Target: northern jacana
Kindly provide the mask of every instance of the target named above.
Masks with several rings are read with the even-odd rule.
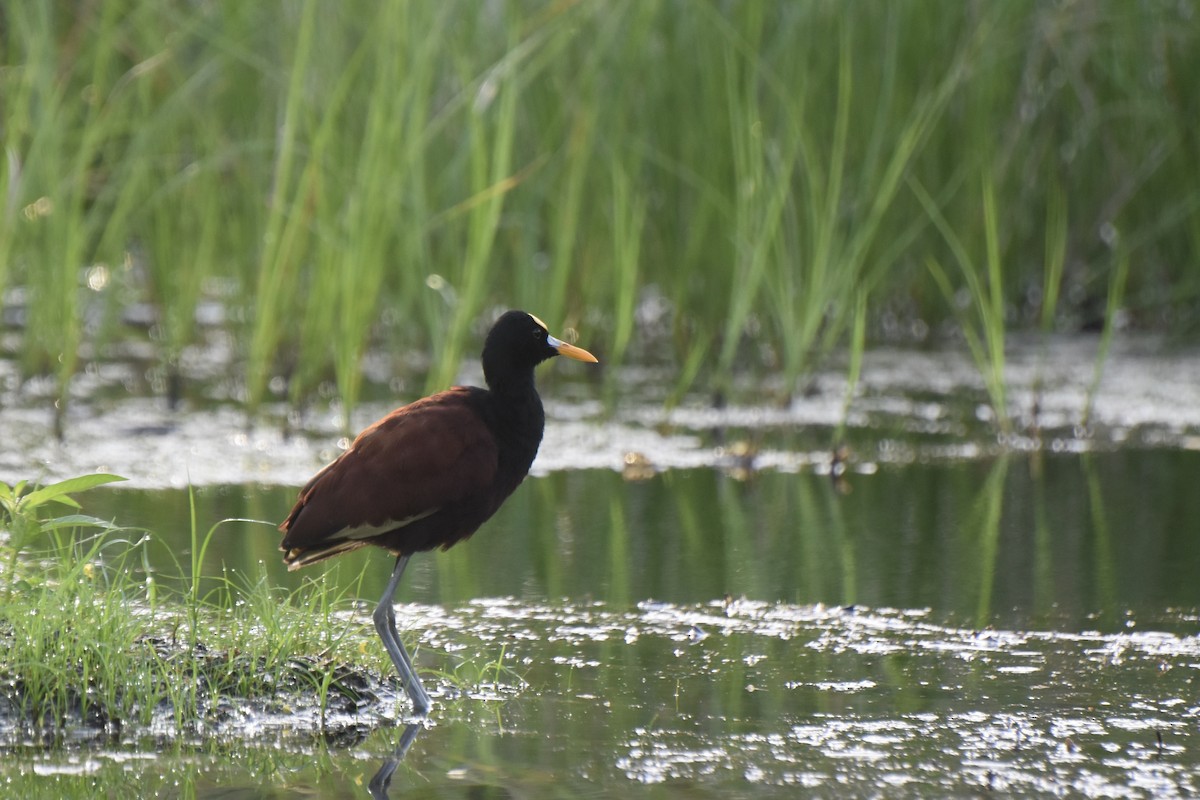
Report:
[[[419,716],[428,713],[431,703],[396,632],[393,598],[411,554],[451,546],[474,533],[499,507],[526,477],[544,433],[544,410],[534,382],[534,367],[557,354],[594,364],[598,360],[587,351],[554,338],[538,318],[521,310],[503,313],[487,334],[481,358],[487,388],[455,387],[398,408],[360,433],[347,450],[308,481],[287,519],[280,525],[285,563],[293,570],[369,544],[386,549],[397,558],[391,576],[373,616],[375,627]]]

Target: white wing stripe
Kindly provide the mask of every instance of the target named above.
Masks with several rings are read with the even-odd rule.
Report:
[[[390,520],[379,526],[364,525],[351,528],[344,528],[329,538],[356,540],[361,539],[368,539],[403,527],[436,513],[441,508],[433,508],[400,520]]]

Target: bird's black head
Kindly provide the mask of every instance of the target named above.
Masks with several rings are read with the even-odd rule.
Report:
[[[532,381],[532,370],[540,363],[558,354],[577,360],[594,363],[598,360],[585,350],[562,341],[550,335],[544,323],[533,315],[523,311],[512,310],[505,313],[497,320],[486,337],[482,358],[485,378],[489,386],[496,389],[512,384],[523,384]]]

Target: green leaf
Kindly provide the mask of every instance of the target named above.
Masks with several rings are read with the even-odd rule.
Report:
[[[55,518],[43,522],[38,526],[43,532],[68,528],[87,527],[94,527],[112,531],[123,530],[122,526],[106,520],[88,515],[74,514]]]
[[[29,509],[35,508],[49,501],[54,501],[75,507],[79,505],[70,497],[64,498],[68,493],[84,491],[104,484],[127,480],[120,476],[103,473],[97,473],[68,479],[37,489],[24,497],[21,504],[24,508]]]
[[[78,501],[77,501],[69,495],[64,494],[54,497],[46,498],[45,503],[54,503],[67,506],[71,508],[79,509],[81,506]]]

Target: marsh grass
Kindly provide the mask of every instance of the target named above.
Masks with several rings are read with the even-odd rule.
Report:
[[[1045,251],[1040,301],[1039,325],[1041,340],[1039,353],[1038,370],[1033,383],[1034,407],[1031,414],[1034,426],[1039,427],[1037,416],[1043,384],[1043,363],[1049,343],[1049,337],[1054,328],[1064,274],[1067,249],[1068,213],[1066,197],[1057,185],[1053,183],[1046,202],[1045,241]]]
[[[43,511],[47,503],[71,504],[71,493],[115,479],[112,475],[86,476],[42,489],[7,487],[5,602],[0,613],[0,671],[5,725],[35,736],[55,738],[71,728],[119,737],[125,729],[196,732],[218,723],[230,706],[265,711],[313,708],[322,729],[329,711],[352,712],[380,701],[380,657],[365,645],[371,626],[352,617],[354,583],[337,590],[322,577],[287,593],[271,586],[264,572],[253,575],[229,574],[202,580],[199,570],[215,534],[232,521],[224,521],[201,533],[196,527],[194,505],[188,562],[168,573],[144,571],[152,549],[160,546],[154,536],[81,515],[49,517]],[[26,497],[26,503],[7,502],[13,497]],[[372,670],[361,668],[365,656]]]
[[[975,331],[993,403],[999,403],[1000,334],[1016,326],[1045,327],[1042,310],[1069,327],[1092,307],[1116,269],[1104,231],[1119,230],[1138,265],[1124,280],[1141,324],[1185,332],[1194,328],[1197,187],[1195,119],[1200,32],[1180,4],[893,4],[880,13],[857,4],[617,2],[388,4],[299,2],[286,7],[117,0],[72,15],[48,5],[17,4],[5,18],[6,67],[0,74],[5,190],[0,225],[0,293],[18,310],[23,374],[54,376],[60,425],[72,375],[119,331],[87,323],[86,309],[147,300],[158,312],[152,339],[170,376],[195,335],[195,306],[207,297],[224,305],[243,397],[251,412],[273,396],[301,406],[325,385],[336,385],[346,422],[361,393],[361,357],[373,345],[431,353],[426,388],[450,384],[498,307],[529,307],[556,327],[577,327],[610,365],[646,358],[675,366],[672,399],[697,386],[727,392],[736,372],[776,371],[788,393],[832,350],[856,336],[865,295],[868,326],[895,312],[936,331],[965,320],[937,272],[986,292],[987,323]],[[106,288],[84,289],[84,277],[98,264],[115,275]],[[1053,302],[1029,303],[1029,286],[1059,286]],[[1032,212],[1055,204],[1054,196],[1070,197],[1070,217]],[[664,307],[660,316],[639,314],[652,297]]]
[[[1099,389],[1112,341],[1119,319],[1119,312],[1122,308],[1130,270],[1130,253],[1122,246],[1115,256],[1115,267],[1111,274],[1107,296],[1103,330],[1098,345],[1093,371],[1093,376],[1090,382],[1080,424],[1085,428],[1089,426],[1096,395]]]
[[[864,354],[866,346],[867,308],[866,290],[861,290],[855,304],[851,337],[847,350],[849,357],[849,362],[847,367],[846,386],[838,422],[831,438],[831,446],[835,451],[842,446],[851,408],[861,375]]]
[[[985,231],[985,251],[981,266],[947,222],[928,195],[918,185],[914,188],[938,229],[942,231],[957,266],[963,288],[962,293],[936,258],[930,257],[926,265],[946,299],[959,312],[960,326],[972,357],[981,374],[1000,429],[1007,432],[1011,427],[1005,372],[1005,350],[1007,309],[1004,261],[1000,252],[999,215],[994,184],[985,179],[982,190],[983,224]]]

